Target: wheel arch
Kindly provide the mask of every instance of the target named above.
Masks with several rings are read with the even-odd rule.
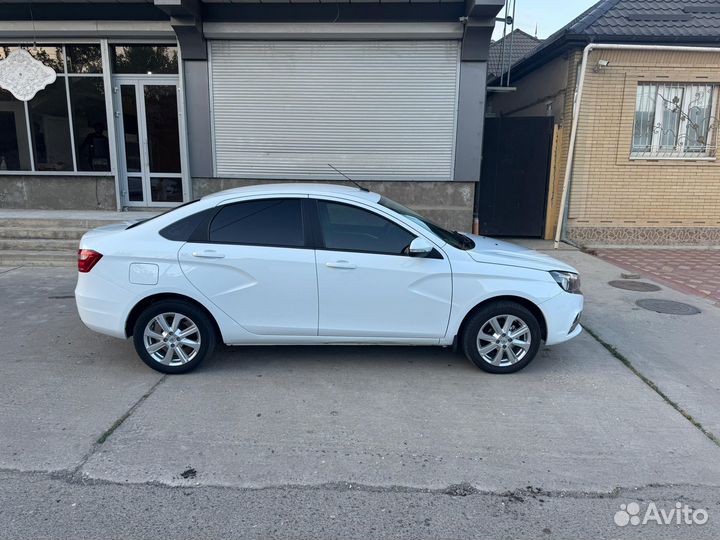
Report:
[[[133,329],[138,318],[143,311],[152,304],[160,301],[171,300],[182,301],[190,304],[205,313],[213,325],[217,338],[221,340],[223,339],[219,326],[216,319],[210,311],[198,301],[188,296],[177,293],[157,293],[146,297],[139,301],[131,310],[125,322],[125,336],[130,338],[133,334]]]
[[[459,343],[462,336],[469,321],[477,311],[491,304],[505,301],[514,302],[528,309],[537,319],[541,329],[542,340],[546,340],[548,334],[547,323],[544,314],[537,304],[523,297],[510,295],[503,295],[486,299],[479,303],[469,310],[463,319],[459,327],[455,336],[454,342]]]

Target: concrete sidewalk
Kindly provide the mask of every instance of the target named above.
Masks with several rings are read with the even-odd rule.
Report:
[[[720,443],[720,347],[717,342],[720,329],[720,309],[711,301],[674,290],[657,283],[662,289],[657,292],[635,292],[612,287],[607,282],[620,279],[625,270],[597,257],[578,251],[558,251],[548,250],[547,253],[576,267],[582,275],[582,289],[587,301],[582,324],[613,348],[659,388],[674,404],[705,429]],[[687,303],[703,311],[696,315],[668,315],[645,310],[634,303],[641,298],[663,299]],[[653,282],[647,278],[639,281]]]
[[[570,250],[555,253],[583,271],[587,298],[586,324],[605,340],[616,346],[642,374],[638,376],[587,332],[568,343],[542,349],[529,368],[507,377],[485,374],[448,349],[420,347],[223,347],[195,373],[168,377],[148,369],[136,356],[131,343],[91,333],[78,320],[72,296],[76,275],[74,270],[41,268],[0,268],[0,348],[0,538],[151,538],[178,537],[327,538],[513,537],[532,538],[720,538],[720,448],[708,432],[718,433],[717,370],[711,357],[719,309],[698,300],[703,314],[682,319],[641,311],[633,305],[634,295],[605,285],[621,271],[587,254]],[[617,527],[612,518],[622,505],[634,501],[673,509],[677,500],[709,511],[710,521],[703,526]],[[665,291],[653,294],[688,300],[677,292]],[[641,378],[653,379],[667,399]]]

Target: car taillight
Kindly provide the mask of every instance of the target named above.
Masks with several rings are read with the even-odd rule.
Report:
[[[90,271],[97,263],[102,257],[102,254],[92,250],[82,249],[78,249],[78,271],[82,273],[86,273]]]

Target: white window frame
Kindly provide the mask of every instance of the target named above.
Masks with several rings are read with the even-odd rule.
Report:
[[[631,138],[631,160],[688,160],[695,161],[699,160],[712,161],[716,160],[716,153],[717,141],[715,140],[718,105],[718,94],[720,94],[720,86],[710,82],[703,84],[693,83],[643,82],[638,85],[653,85],[657,86],[655,109],[653,121],[653,131],[650,152],[635,151],[632,147],[633,143]],[[711,110],[710,119],[704,152],[692,151],[685,151],[685,137],[688,125],[688,112],[691,100],[695,93],[693,88],[711,86],[710,106]],[[664,150],[660,149],[662,133],[661,123],[657,120],[663,116],[664,101],[659,97],[662,91],[669,87],[683,87],[683,98],[681,106],[681,114],[676,137],[677,143],[674,150]],[[634,138],[636,123],[636,118],[633,122],[632,138]],[[634,112],[636,114],[639,101],[636,96]]]

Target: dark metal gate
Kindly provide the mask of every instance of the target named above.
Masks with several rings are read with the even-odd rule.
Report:
[[[478,210],[480,234],[492,236],[542,237],[544,233],[550,162],[551,158],[554,121],[552,117],[514,117],[510,118],[486,118],[485,124],[482,168],[480,181]]]

